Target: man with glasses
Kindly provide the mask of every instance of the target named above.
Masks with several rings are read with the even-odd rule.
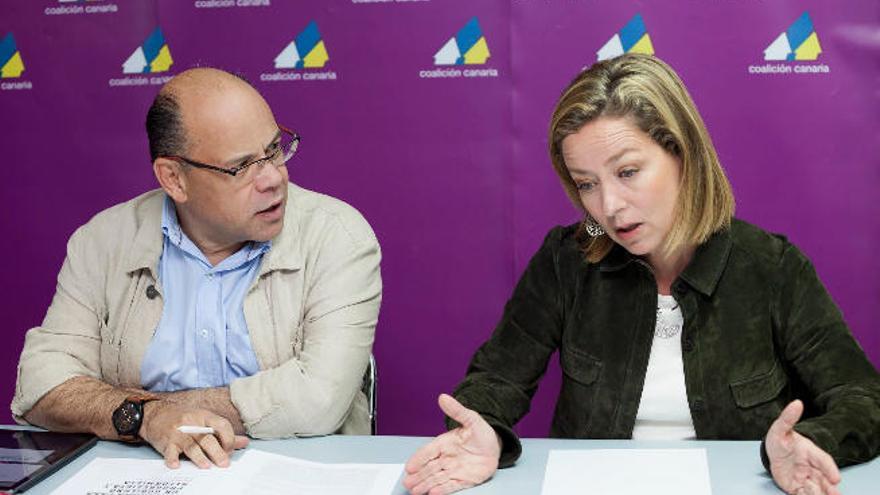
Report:
[[[228,465],[230,451],[247,445],[247,436],[268,438],[339,433],[369,434],[367,402],[359,387],[370,356],[381,296],[380,249],[371,228],[359,213],[345,203],[289,184],[286,166],[298,149],[300,137],[277,122],[265,100],[247,82],[220,70],[199,67],[176,76],[160,90],[146,117],[153,169],[161,188],[102,212],[72,235],[54,298],[42,326],[29,330],[19,365],[19,376],[12,409],[16,419],[57,431],[91,432],[105,439],[149,442],[174,468],[183,454],[201,467]]]

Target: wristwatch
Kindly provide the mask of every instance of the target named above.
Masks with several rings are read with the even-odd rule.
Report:
[[[130,442],[140,442],[139,432],[143,422],[144,410],[144,404],[149,401],[158,400],[158,396],[150,394],[140,394],[127,397],[112,413],[112,423],[121,441]]]

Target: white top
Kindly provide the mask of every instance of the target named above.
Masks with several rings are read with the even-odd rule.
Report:
[[[684,377],[681,344],[681,333],[683,325],[683,317],[680,307],[672,296],[658,294],[657,320],[642,394],[632,436],[633,440],[676,440],[695,439],[695,433],[688,403]]]

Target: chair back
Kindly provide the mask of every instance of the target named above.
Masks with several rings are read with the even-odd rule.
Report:
[[[371,353],[369,363],[364,375],[362,389],[368,401],[370,425],[371,425],[371,435],[377,435],[377,392],[376,388],[377,384],[377,370],[375,358]]]

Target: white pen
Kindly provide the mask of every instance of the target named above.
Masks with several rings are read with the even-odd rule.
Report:
[[[178,431],[185,434],[209,434],[214,435],[215,431],[212,427],[196,426],[186,425],[182,425],[177,428]]]

